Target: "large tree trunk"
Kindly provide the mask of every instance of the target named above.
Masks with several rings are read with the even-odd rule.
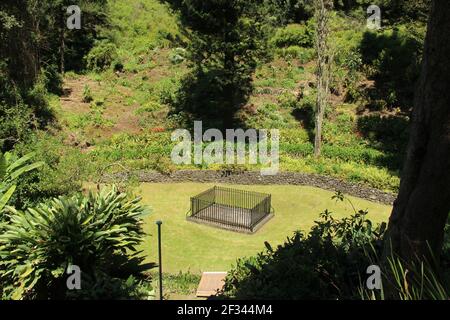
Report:
[[[417,89],[413,113],[410,139],[398,197],[395,202],[389,224],[386,245],[386,254],[394,253],[410,262],[417,258],[430,258],[429,245],[435,258],[439,258],[443,240],[444,228],[450,209],[450,38],[450,8],[448,0],[434,0],[426,38],[421,77]]]

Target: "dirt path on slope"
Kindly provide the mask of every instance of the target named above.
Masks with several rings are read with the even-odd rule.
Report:
[[[61,108],[64,114],[79,115],[88,114],[92,111],[91,107],[91,103],[87,103],[83,101],[83,94],[85,86],[89,86],[93,98],[105,97],[104,106],[102,117],[112,124],[101,126],[95,126],[83,128],[83,130],[87,136],[104,139],[120,133],[136,134],[143,131],[139,123],[139,117],[135,114],[135,110],[140,106],[126,106],[124,100],[128,95],[118,88],[117,92],[113,95],[107,95],[104,91],[103,84],[93,80],[86,76],[81,75],[74,78],[65,78],[63,88],[63,94],[60,99]]]

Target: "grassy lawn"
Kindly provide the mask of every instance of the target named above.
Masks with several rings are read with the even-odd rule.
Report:
[[[153,207],[153,213],[146,218],[144,229],[148,235],[143,248],[148,255],[149,262],[157,262],[157,228],[155,224],[157,220],[163,220],[163,268],[166,273],[177,273],[181,270],[196,273],[207,271],[227,271],[233,265],[237,258],[253,255],[264,249],[264,240],[274,245],[280,244],[296,230],[308,231],[321,212],[325,209],[331,210],[336,218],[352,215],[349,203],[337,203],[331,199],[333,192],[311,187],[299,186],[273,185],[231,186],[241,189],[263,192],[272,194],[272,204],[275,210],[275,217],[266,224],[263,228],[253,235],[242,234],[201,225],[186,221],[186,214],[189,209],[191,197],[215,185],[204,183],[181,183],[167,184],[145,183],[140,185],[138,192],[143,196],[143,202]],[[369,219],[375,222],[387,221],[392,207],[351,197],[350,198],[357,209],[369,209]]]

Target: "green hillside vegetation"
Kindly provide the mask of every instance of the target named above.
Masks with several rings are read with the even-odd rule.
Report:
[[[357,9],[349,13],[335,11],[332,21],[332,33],[335,62],[333,69],[331,105],[328,109],[324,126],[324,144],[323,157],[316,159],[312,156],[314,127],[312,118],[315,102],[315,69],[313,39],[313,18],[286,24],[278,23],[271,29],[269,42],[270,60],[259,63],[253,75],[254,90],[245,105],[235,114],[243,128],[276,128],[281,130],[280,149],[282,170],[330,175],[392,192],[398,190],[401,165],[408,133],[408,116],[412,101],[412,90],[418,71],[425,27],[422,22],[383,21],[385,27],[379,31],[371,31],[364,27],[365,21]],[[170,132],[175,128],[184,127],[186,116],[174,109],[184,78],[191,68],[187,58],[187,37],[179,28],[175,14],[165,5],[155,0],[109,1],[107,26],[100,28],[98,39],[84,60],[86,67],[83,72],[68,71],[65,75],[62,98],[49,94],[45,95],[55,119],[44,131],[35,132],[33,137],[22,140],[15,146],[18,152],[38,151],[52,170],[62,171],[60,163],[66,163],[65,172],[73,172],[77,181],[95,181],[100,168],[111,171],[125,167],[129,170],[141,169],[168,172],[175,170],[169,157],[173,144],[170,140]],[[35,188],[46,189],[50,193],[59,193],[63,190],[52,190],[46,179]],[[55,188],[71,189],[72,177],[68,182],[55,184]],[[207,164],[182,168],[203,169],[208,168]],[[221,169],[220,165],[208,169]],[[247,170],[258,169],[248,166]]]

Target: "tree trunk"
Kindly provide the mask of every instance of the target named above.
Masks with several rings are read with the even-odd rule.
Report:
[[[234,117],[236,109],[236,96],[234,80],[235,72],[235,55],[231,52],[225,52],[224,59],[224,68],[227,75],[228,76],[227,83],[224,89],[224,95],[223,100],[226,106],[227,107],[223,110],[222,119],[223,133],[228,129],[233,129],[234,125]],[[228,42],[228,41],[225,37],[225,41]]]
[[[434,0],[433,4],[426,38],[421,77],[418,84],[412,117],[411,134],[398,197],[395,203],[390,219],[386,244],[386,254],[395,253],[408,262],[418,259],[430,258],[430,247],[435,259],[439,259],[442,247],[445,223],[450,210],[450,43],[449,39],[450,29],[450,7],[447,0]]]
[[[62,15],[60,30],[60,71],[63,76],[65,72],[65,34],[66,24],[65,17],[66,16]]]
[[[329,11],[332,7],[333,3],[328,0],[316,0],[316,17],[317,21],[316,32],[316,47],[318,59],[317,74],[317,94],[315,118],[315,130],[314,153],[315,157],[321,156],[322,136],[322,128],[324,115],[328,100],[329,85],[330,79],[330,75],[331,57],[328,42],[329,31],[328,27],[329,15]]]

